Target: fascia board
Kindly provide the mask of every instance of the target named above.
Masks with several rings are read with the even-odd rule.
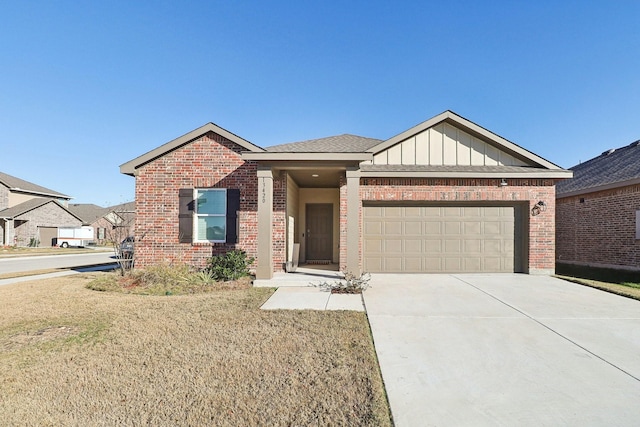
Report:
[[[566,192],[562,193],[557,193],[556,198],[562,198],[575,196],[587,194],[596,192],[603,191],[634,185],[640,184],[640,178],[634,178],[634,179],[607,184],[586,188]]]
[[[264,149],[212,123],[208,123],[196,129],[146,153],[132,160],[121,165],[120,170],[121,173],[133,176],[137,168],[176,149],[177,148],[194,140],[210,131],[216,133],[250,151],[261,152],[265,151]]]
[[[358,162],[372,160],[374,155],[370,153],[300,153],[266,152],[245,152],[241,154],[243,160],[263,161],[356,161]]]
[[[71,200],[73,197],[70,196],[57,193],[47,193],[23,189],[16,187],[13,188],[9,188],[10,192],[15,192],[23,194],[27,194],[39,196],[43,196],[49,198],[54,198],[58,199],[58,198],[67,200]]]
[[[425,171],[421,172],[401,171],[370,171],[362,172],[362,177],[375,178],[491,178],[534,179],[567,179],[572,177],[572,172],[563,170],[544,170],[540,172],[530,173],[504,172],[492,172],[452,171]]]

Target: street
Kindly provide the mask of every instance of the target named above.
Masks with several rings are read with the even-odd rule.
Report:
[[[0,274],[23,272],[49,269],[78,267],[90,265],[104,264],[108,264],[116,262],[114,253],[111,251],[75,254],[67,255],[50,255],[0,259]]]

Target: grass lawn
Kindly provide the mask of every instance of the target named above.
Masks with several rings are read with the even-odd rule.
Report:
[[[640,273],[632,271],[619,270],[589,267],[558,263],[556,267],[557,277],[566,280],[603,290],[624,296],[640,300]]]
[[[89,273],[0,287],[0,419],[3,425],[343,425],[392,425],[365,313],[318,311],[262,311],[258,308],[272,293],[273,289],[255,288],[176,296],[151,296],[93,291],[84,287],[93,278],[104,273]]]

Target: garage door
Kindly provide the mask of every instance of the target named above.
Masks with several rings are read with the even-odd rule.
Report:
[[[363,252],[364,270],[370,272],[443,273],[466,272],[512,272],[516,271],[515,254],[516,239],[515,222],[516,207],[512,206],[364,206],[363,211],[363,225],[364,243]]]
[[[58,227],[48,227],[38,226],[38,238],[40,247],[49,247],[53,245],[53,240],[57,237]]]

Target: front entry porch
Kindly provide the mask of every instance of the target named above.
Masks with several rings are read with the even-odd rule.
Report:
[[[276,279],[281,283],[309,281],[309,276],[318,276],[317,271],[342,271],[360,272],[360,256],[359,252],[360,224],[359,172],[356,168],[332,164],[334,165],[284,166],[265,165],[258,168],[258,222],[256,287],[265,280]],[[283,273],[285,269],[292,272],[290,267],[297,259],[301,267],[295,272]],[[335,279],[336,275],[323,273],[320,279]],[[329,270],[322,268],[326,263],[330,266]]]

